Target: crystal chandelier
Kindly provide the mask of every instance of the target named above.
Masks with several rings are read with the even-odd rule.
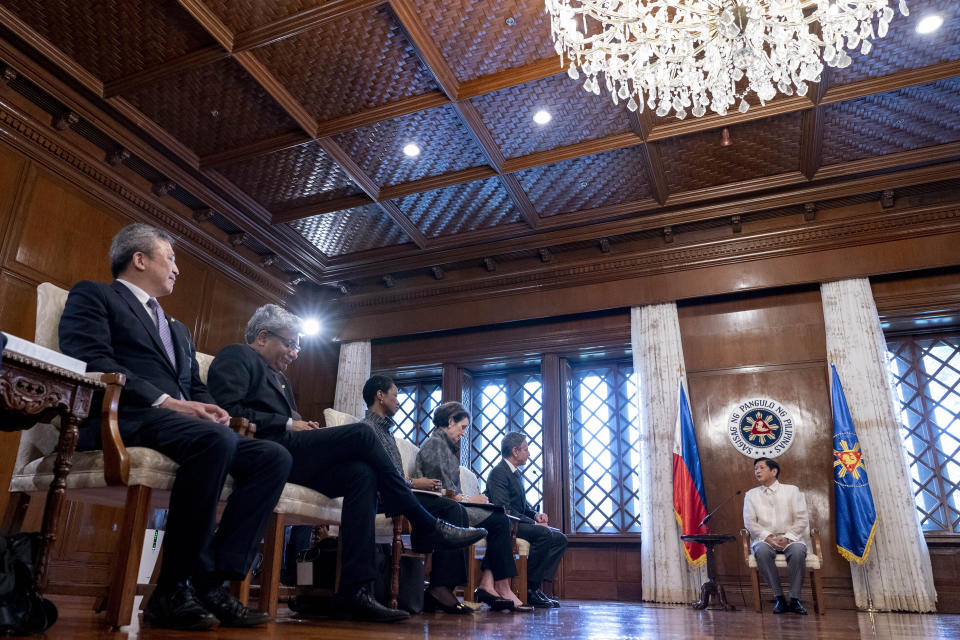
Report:
[[[624,99],[630,111],[643,110],[644,104],[662,117],[672,112],[679,118],[705,115],[707,108],[723,116],[739,99],[738,111],[744,113],[750,108],[746,97],[754,92],[762,105],[779,93],[806,95],[809,82],[819,82],[823,64],[841,69],[852,63],[848,50],[868,54],[875,38],[883,38],[895,13],[887,0],[545,0],[557,53],[572,60],[567,74],[574,80],[585,74],[584,90],[600,95],[600,73],[615,104]],[[905,0],[899,0],[899,12],[905,16],[909,14]]]

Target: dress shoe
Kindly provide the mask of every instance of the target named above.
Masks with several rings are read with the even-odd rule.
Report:
[[[527,592],[527,603],[537,608],[553,608],[554,605],[552,600],[550,599],[538,589],[529,589]]]
[[[438,519],[434,529],[428,535],[423,535],[415,530],[412,536],[412,547],[415,552],[428,552],[434,550],[459,548],[468,546],[484,538],[487,534],[487,530],[482,528],[464,527],[459,527]]]
[[[807,611],[798,599],[792,598],[790,602],[789,610],[794,613],[801,615],[807,615]]]
[[[558,600],[551,598],[544,593],[541,589],[536,589],[538,595],[547,600],[551,603],[551,606],[555,608],[559,608],[560,604]]]
[[[474,594],[476,602],[477,601],[487,605],[494,611],[500,611],[512,609],[514,606],[512,601],[508,599],[502,598],[497,595],[491,593],[482,588],[477,588]]]
[[[471,615],[474,611],[473,609],[458,600],[455,605],[451,605],[445,604],[433,595],[430,589],[424,591],[424,598],[423,611],[427,613],[433,613],[439,610],[445,613],[457,615]]]
[[[784,613],[789,610],[789,607],[786,599],[782,596],[778,596],[773,610],[773,614],[780,614]]]
[[[340,619],[374,622],[395,622],[408,619],[409,615],[406,611],[391,609],[382,605],[375,599],[369,585],[365,585],[351,594],[338,594],[334,599],[332,617]]]
[[[270,621],[271,617],[268,613],[247,608],[223,586],[219,586],[198,595],[203,606],[220,620],[220,627],[247,628],[264,624]]]
[[[180,582],[169,588],[157,588],[152,595],[144,610],[143,621],[145,626],[181,630],[207,630],[216,627],[219,623],[218,618],[211,613],[197,600],[195,592],[191,586],[184,582]]]
[[[531,613],[535,611],[535,607],[529,604],[525,605],[523,604],[514,604],[511,600],[511,606],[510,610],[514,612],[523,613]]]

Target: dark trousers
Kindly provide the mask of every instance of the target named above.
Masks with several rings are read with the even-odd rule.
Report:
[[[125,436],[126,446],[144,446],[159,451],[179,464],[171,494],[164,541],[164,553],[159,582],[165,586],[189,578],[217,573],[222,578],[240,580],[249,571],[258,541],[282,491],[291,467],[291,455],[276,443],[241,437],[224,425],[195,419],[166,409],[155,408],[137,411],[142,422],[139,429]],[[233,487],[217,529],[216,514],[219,498],[228,473],[233,477]]]
[[[482,570],[491,570],[494,581],[515,577],[517,573],[514,555],[510,521],[503,513],[495,512],[475,526],[487,529],[488,533],[486,539],[486,550],[481,566]]]
[[[405,481],[399,474],[370,426],[362,423],[306,431],[286,431],[275,440],[285,447],[293,457],[293,465],[289,478],[290,482],[308,487],[330,497],[344,497],[340,533],[342,547],[341,586],[352,586],[374,580],[376,573],[374,561],[375,541],[375,518],[379,492],[382,510],[388,515],[408,514],[421,508]]]
[[[432,554],[430,580],[431,585],[452,587],[466,584],[467,578],[468,548],[435,550]],[[454,525],[464,527],[469,526],[468,518],[465,510],[460,503],[443,497],[428,494],[414,493],[420,503],[429,513]]]
[[[755,545],[754,556],[756,560],[759,572],[776,597],[783,597],[783,592],[780,582],[779,573],[775,563],[777,554],[783,553],[787,559],[790,586],[789,597],[800,599],[803,580],[806,567],[806,545],[799,542],[790,543],[782,552],[778,552],[768,543],[762,541]]]
[[[543,580],[553,580],[558,566],[567,545],[567,538],[562,532],[551,527],[528,523],[519,523],[518,537],[527,540],[531,545],[528,561],[528,588],[533,589],[540,588]]]

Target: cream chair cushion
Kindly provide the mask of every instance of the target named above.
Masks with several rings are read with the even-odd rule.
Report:
[[[355,423],[360,421],[360,419],[346,413],[335,410],[331,408],[326,408],[323,412],[326,427],[341,426]]]
[[[820,559],[815,553],[807,552],[806,559],[806,567],[808,570],[821,569],[821,564]],[[778,568],[787,568],[787,563],[786,556],[779,552],[775,557],[775,563]],[[757,568],[755,556],[751,553],[748,559],[748,566],[751,568]]]

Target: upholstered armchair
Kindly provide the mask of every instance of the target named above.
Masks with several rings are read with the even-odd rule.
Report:
[[[823,559],[820,534],[818,529],[814,528],[811,532],[811,548],[808,549],[806,559],[806,567],[813,594],[815,611],[820,615],[825,615],[825,606],[820,571],[823,563]],[[744,560],[750,572],[754,606],[755,612],[761,612],[762,608],[758,570],[756,560],[751,550],[749,533],[745,528],[740,531]],[[783,554],[776,554],[776,566],[780,569],[787,569],[786,558]]]

